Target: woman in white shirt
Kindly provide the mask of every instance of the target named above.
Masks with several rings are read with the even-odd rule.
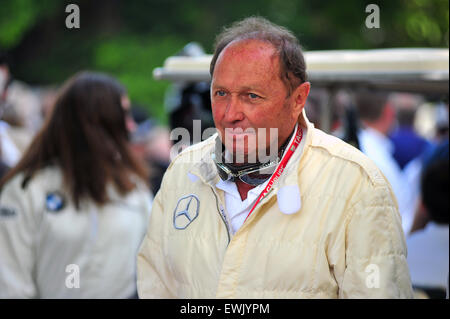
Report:
[[[147,171],[130,151],[126,123],[127,112],[121,102],[126,90],[113,78],[99,73],[84,72],[74,76],[64,86],[48,119],[16,166],[9,171],[0,183],[0,298],[128,298],[134,296],[136,291],[135,276],[136,255],[141,241],[145,233],[151,204],[151,194],[146,185]]]

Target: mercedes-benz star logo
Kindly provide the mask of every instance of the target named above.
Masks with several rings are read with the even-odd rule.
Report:
[[[182,230],[184,229],[197,218],[199,211],[199,198],[195,195],[191,194],[183,197],[179,199],[176,207],[174,211],[173,220],[173,224],[175,229]]]

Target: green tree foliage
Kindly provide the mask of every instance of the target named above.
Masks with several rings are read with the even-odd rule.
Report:
[[[108,72],[115,75],[128,89],[128,93],[133,99],[139,103],[145,103],[153,115],[164,121],[165,117],[162,100],[167,83],[154,80],[152,76],[153,69],[162,65],[167,56],[176,53],[175,48],[181,48],[184,44],[184,40],[172,36],[147,38],[142,36],[130,35],[129,36],[113,37],[111,39],[103,40],[97,46],[94,53],[94,64],[97,68]]]
[[[39,1],[29,0],[2,0],[0,4],[0,48],[11,48],[19,44],[26,32],[38,23],[42,19],[49,15],[55,14],[54,13],[58,3],[54,0],[43,0]]]

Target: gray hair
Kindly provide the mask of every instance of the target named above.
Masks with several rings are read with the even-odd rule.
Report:
[[[261,17],[250,17],[240,21],[233,23],[229,28],[225,28],[216,38],[214,49],[214,54],[211,61],[210,68],[210,74],[213,76],[215,65],[220,54],[231,42],[245,40],[259,40],[272,44],[278,54],[280,65],[280,79],[284,82],[290,93],[301,84],[307,81],[306,66],[301,47],[297,39],[292,32],[283,27],[277,25]]]

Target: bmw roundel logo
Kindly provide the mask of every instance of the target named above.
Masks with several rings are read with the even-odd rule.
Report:
[[[50,212],[55,213],[61,211],[65,206],[65,199],[63,195],[59,192],[51,192],[46,195],[46,209]]]

